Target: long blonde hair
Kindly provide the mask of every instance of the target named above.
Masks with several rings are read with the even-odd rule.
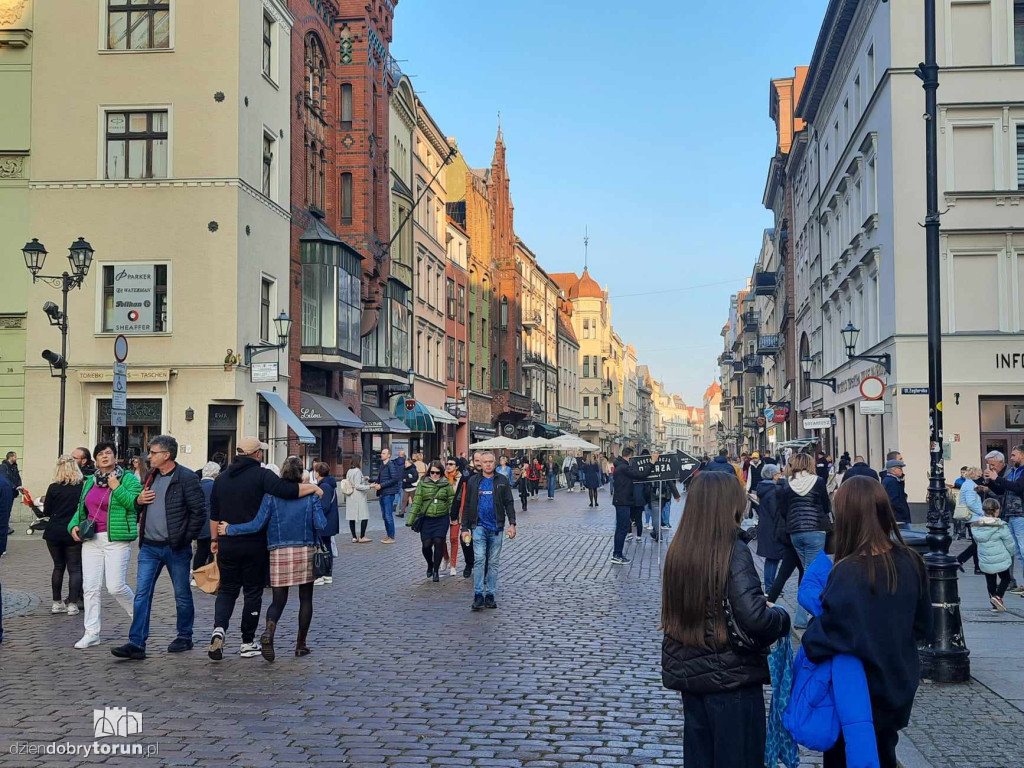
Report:
[[[63,454],[57,460],[52,482],[60,484],[76,485],[82,483],[83,476],[79,467],[75,459],[70,454]]]

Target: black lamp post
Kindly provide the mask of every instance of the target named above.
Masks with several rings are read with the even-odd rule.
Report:
[[[43,244],[34,237],[22,250],[26,266],[32,275],[33,284],[40,280],[62,292],[62,307],[58,309],[54,303],[47,301],[43,308],[51,325],[61,330],[61,350],[60,355],[47,349],[42,352],[42,356],[49,364],[52,377],[58,377],[60,381],[58,456],[64,453],[65,410],[67,370],[67,338],[69,328],[67,310],[68,293],[73,289],[81,287],[91,267],[94,251],[88,242],[80,237],[69,246],[68,259],[71,271],[63,271],[60,276],[40,274],[48,254]],[[54,368],[59,372],[54,374]]]
[[[857,328],[850,321],[840,333],[843,337],[845,350],[849,361],[858,360],[874,362],[882,366],[887,374],[891,374],[891,357],[889,353],[884,353],[880,355],[859,355],[855,354],[856,346],[861,330]]]
[[[247,344],[245,347],[244,362],[247,367],[251,365],[252,358],[269,351],[277,351],[283,349],[287,344],[288,338],[293,321],[283,309],[273,321],[278,338],[278,344],[262,343],[257,345]]]
[[[809,356],[805,356],[801,358],[801,368],[805,376],[805,381],[812,383],[818,383],[829,387],[834,394],[836,392],[837,382],[835,378],[810,378],[810,374],[813,366],[813,359]]]

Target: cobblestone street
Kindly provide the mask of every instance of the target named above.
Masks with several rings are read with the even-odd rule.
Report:
[[[397,545],[355,545],[341,536],[334,586],[317,589],[310,656],[299,660],[288,652],[295,636],[296,596],[283,615],[276,664],[231,654],[219,663],[209,662],[204,651],[212,621],[213,598],[196,591],[196,649],[175,657],[163,652],[173,633],[173,600],[166,575],[161,579],[146,662],[118,662],[108,649],[126,638],[127,620],[110,598],[104,598],[104,645],[83,652],[70,648],[82,634],[82,617],[50,616],[47,590],[50,562],[41,539],[17,536],[3,562],[4,594],[17,599],[19,615],[7,615],[0,659],[0,739],[3,766],[75,765],[83,763],[138,764],[138,758],[10,755],[11,745],[28,742],[92,743],[92,709],[121,706],[144,715],[144,735],[126,741],[159,750],[151,764],[219,766],[327,766],[414,765],[559,768],[682,765],[682,712],[678,696],[660,686],[659,572],[655,546],[648,538],[627,569],[609,565],[613,511],[603,491],[600,510],[587,510],[585,496],[560,492],[555,503],[538,496],[520,519],[519,538],[505,544],[497,611],[471,612],[472,586],[460,576],[427,582],[416,534],[400,527]],[[1020,766],[1024,714],[976,682],[960,688],[922,687],[909,736],[936,766]],[[238,651],[237,610],[227,649]]]

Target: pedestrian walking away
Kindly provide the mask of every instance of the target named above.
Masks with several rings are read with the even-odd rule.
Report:
[[[341,489],[346,498],[345,507],[346,517],[351,533],[352,543],[366,544],[371,543],[371,539],[365,537],[368,523],[368,492],[373,489],[373,485],[366,481],[359,466],[354,465],[348,471],[342,484]],[[356,529],[357,523],[359,527],[358,534]]]
[[[272,602],[267,611],[265,629],[260,638],[261,654],[269,662],[276,660],[275,639],[277,626],[289,598],[289,587],[297,586],[299,590],[298,630],[294,655],[300,657],[310,654],[307,639],[313,612],[314,573],[313,555],[327,525],[321,504],[320,493],[287,500],[269,494],[264,497],[257,516],[249,522],[240,524],[218,523],[218,534],[222,536],[247,535],[266,530],[266,540],[270,555],[270,578],[272,590]],[[286,459],[281,468],[281,480],[299,487],[303,472],[301,459],[293,456]]]
[[[864,476],[875,480],[879,480],[879,476],[877,472],[869,466],[863,456],[856,456],[853,464],[843,473],[843,482],[857,476]]]
[[[864,664],[879,762],[882,768],[897,768],[896,748],[900,730],[908,725],[920,677],[918,644],[931,635],[931,601],[923,558],[904,544],[885,489],[869,478],[856,477],[843,483],[835,497],[835,563],[821,597],[822,611],[808,627],[802,639],[803,651],[816,664],[842,654],[854,656]],[[846,767],[846,746],[842,732],[837,743],[824,754],[824,768]]]
[[[193,646],[194,603],[190,587],[191,543],[198,537],[200,529],[206,522],[206,503],[196,473],[176,463],[178,448],[177,440],[169,435],[159,435],[149,442],[149,454],[151,471],[134,504],[140,515],[138,525],[140,543],[133,617],[128,643],[111,649],[112,656],[140,661],[146,657],[146,645],[150,630],[151,609],[157,579],[166,566],[172,582],[176,606],[176,636],[166,649],[170,653],[189,651]],[[127,472],[122,480],[133,477]]]
[[[82,557],[82,544],[71,537],[68,527],[71,520],[77,512],[83,485],[83,477],[77,463],[71,455],[63,455],[58,458],[53,477],[43,499],[43,512],[49,521],[43,535],[53,564],[51,579],[51,613],[77,615],[84,607]],[[63,585],[65,572],[68,578],[68,597],[63,599]]]
[[[326,572],[314,581],[314,586],[320,586],[333,584],[333,539],[340,531],[340,519],[337,481],[331,473],[329,465],[324,462],[317,462],[312,466],[317,486],[324,492],[321,498],[321,505],[326,521],[326,526],[322,533],[322,544],[326,550]]]
[[[521,503],[521,508],[523,512],[527,512],[530,493],[529,468],[527,464],[520,463],[513,471],[513,483],[518,490]]]
[[[439,581],[441,563],[445,555],[447,538],[450,531],[451,513],[455,492],[440,462],[434,461],[428,467],[427,477],[420,480],[413,499],[411,512],[406,521],[406,525],[420,533],[423,555],[427,563],[427,578],[431,578],[435,583]]]
[[[613,503],[616,514],[616,524],[611,562],[615,564],[627,564],[631,561],[624,557],[623,549],[632,519],[632,512],[636,502],[634,486],[635,482],[644,480],[652,471],[660,455],[653,453],[650,463],[642,470],[631,466],[629,460],[633,454],[633,449],[627,446],[615,462],[612,482],[613,486]]]
[[[206,518],[197,538],[194,543],[194,552],[191,569],[193,571],[208,564],[213,557],[212,550],[212,541],[210,524],[211,506],[211,499],[216,477],[220,474],[221,468],[217,462],[211,461],[205,464],[200,471],[200,486],[203,492],[205,507]],[[195,586],[194,577],[190,582],[191,586]]]
[[[785,521],[785,530],[789,537],[802,565],[806,569],[825,547],[827,534],[832,529],[831,514],[831,504],[826,487],[826,481],[814,472],[814,459],[806,454],[798,454],[790,461],[787,481],[782,482],[777,492],[777,507],[779,516]],[[807,613],[801,605],[797,607],[793,624],[799,629],[807,626]]]
[[[83,598],[84,606],[84,634],[74,648],[84,649],[101,643],[101,591],[105,582],[107,590],[131,619],[134,615],[135,594],[126,582],[133,542],[138,536],[136,500],[143,488],[132,473],[118,472],[114,443],[100,442],[93,452],[95,466],[93,474],[84,478],[76,513],[68,523],[68,530],[74,540],[82,543]],[[92,529],[92,533],[83,537],[79,535],[83,526]]]
[[[1000,519],[1001,505],[996,499],[987,499],[983,504],[984,515],[972,523],[974,541],[977,547],[981,572],[985,574],[992,611],[1005,612],[1004,596],[1010,581],[1010,571],[1014,550],[1014,541],[1006,521]]]
[[[413,460],[402,457],[404,462],[403,472],[401,504],[400,510],[397,516],[401,518],[405,517],[408,506],[414,495],[421,476]]]
[[[582,485],[587,489],[589,502],[588,506],[594,508],[599,506],[598,497],[598,491],[600,486],[601,470],[596,458],[591,454],[587,461],[584,462],[581,467],[582,477]]]
[[[8,541],[8,533],[12,508],[14,501],[14,490],[4,473],[0,473],[0,559],[6,553]],[[3,603],[2,580],[0,580],[0,643],[2,643],[3,636],[2,607]]]
[[[748,502],[743,486],[724,473],[702,472],[690,483],[686,512],[665,558],[662,592],[662,677],[665,687],[681,692],[683,708],[683,760],[687,765],[723,768],[746,768],[763,765],[767,729],[763,687],[771,681],[767,660],[769,646],[789,634],[790,618],[783,608],[768,606],[749,548],[739,537],[739,524]]]
[[[235,459],[216,479],[211,496],[211,549],[217,554],[220,579],[214,610],[214,627],[207,653],[214,662],[222,659],[226,635],[239,593],[244,597],[240,624],[241,642],[239,653],[244,659],[260,655],[261,647],[256,638],[269,565],[267,534],[261,529],[244,534],[235,531],[231,537],[219,537],[219,524],[240,525],[249,523],[256,518],[267,496],[286,501],[304,498],[312,494],[322,496],[325,490],[312,484],[298,484],[282,478],[272,470],[261,466],[269,446],[251,435],[238,441]]]
[[[785,555],[785,547],[781,540],[784,533],[784,527],[778,513],[776,496],[778,489],[777,482],[782,476],[782,470],[775,464],[765,464],[761,469],[761,479],[755,489],[758,499],[759,508],[756,545],[756,553],[765,559],[763,574],[765,592],[769,591],[774,583],[779,564]]]
[[[377,491],[382,517],[385,527],[385,536],[381,541],[386,544],[394,543],[395,538],[394,508],[400,494],[403,479],[405,475],[405,459],[400,457],[392,459],[390,450],[386,448],[381,451],[381,466],[374,487]]]
[[[505,476],[495,473],[495,458],[492,452],[478,452],[482,471],[466,479],[464,491],[465,498],[459,501],[462,508],[462,526],[461,533],[464,541],[472,541],[474,549],[474,601],[471,608],[476,611],[486,608],[493,609],[497,607],[496,598],[498,583],[498,574],[504,534],[511,540],[516,537],[516,515],[511,488]],[[507,522],[508,531],[503,534]]]
[[[549,501],[554,501],[558,475],[560,470],[558,465],[553,456],[550,456],[545,465],[546,482],[547,492],[547,497]]]

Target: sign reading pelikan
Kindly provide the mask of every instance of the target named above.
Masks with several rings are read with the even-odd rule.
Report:
[[[155,278],[153,265],[127,264],[129,265],[114,265],[113,290],[113,306],[112,331],[116,333],[131,334],[154,333]]]

